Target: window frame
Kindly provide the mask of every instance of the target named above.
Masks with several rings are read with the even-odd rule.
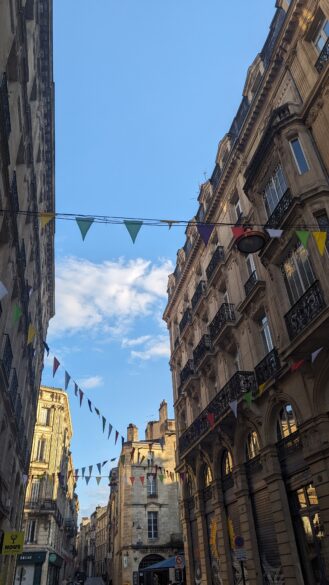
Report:
[[[158,495],[157,482],[157,475],[154,473],[148,473],[147,476],[147,496],[150,497],[155,497]]]
[[[313,44],[318,54],[320,55],[329,37],[325,31],[325,27],[329,25],[329,21],[325,16],[322,20],[320,25],[318,26],[317,31],[313,39]],[[323,39],[323,45],[320,49],[318,43],[320,39]]]
[[[296,415],[294,409],[291,404],[287,402],[281,407],[278,414],[277,423],[278,437],[277,437],[279,441],[283,440],[292,435],[298,431],[298,427]],[[291,421],[289,417],[288,407],[290,407],[292,415],[293,423]],[[288,432],[285,435],[285,431],[282,424],[287,424],[286,428]]]
[[[310,260],[310,256],[308,252],[301,243],[295,246],[290,254],[286,256],[281,265],[281,267],[288,296],[292,306],[297,302],[314,283],[317,280]],[[294,270],[294,280],[288,276],[286,265],[288,266],[289,262]],[[303,253],[305,256],[305,262],[300,258]],[[311,281],[309,276],[313,276]]]
[[[269,353],[274,349],[274,345],[271,330],[270,324],[268,316],[265,311],[264,311],[259,318],[258,321],[259,330],[263,345],[263,349],[266,351],[265,356]]]
[[[231,476],[233,472],[233,459],[231,454],[229,450],[227,449],[226,449],[223,454],[222,459],[222,478],[226,478]]]
[[[295,136],[295,137],[290,139],[289,142],[291,152],[298,172],[300,176],[301,176],[310,171],[310,166],[307,158],[301,141],[299,136]],[[293,144],[296,142],[300,150],[300,155],[301,153],[303,161],[298,161],[297,154],[294,149]],[[305,166],[303,171],[300,162],[303,162]]]
[[[159,538],[158,521],[158,512],[156,511],[148,511],[148,515],[147,519],[148,525],[148,539],[150,540],[154,540]]]
[[[33,544],[37,543],[37,519],[36,519],[31,518],[27,520],[25,532],[25,536],[24,540],[26,544]]]
[[[266,214],[268,219],[270,217],[280,202],[289,187],[282,167],[281,162],[279,162],[268,179],[264,187],[263,192],[263,200]]]
[[[246,447],[246,451],[247,461],[250,461],[257,457],[260,453],[260,446],[257,432],[254,430],[249,432],[247,436]],[[256,438],[256,441],[253,440]]]

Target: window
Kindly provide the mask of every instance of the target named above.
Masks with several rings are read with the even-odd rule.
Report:
[[[233,462],[231,454],[229,451],[225,451],[223,456],[222,463],[222,476],[225,477],[231,474],[233,469]]]
[[[252,254],[249,254],[246,259],[247,271],[248,269],[248,275],[250,276],[255,272],[256,274],[256,269],[254,259]]]
[[[40,409],[39,418],[39,424],[46,426],[49,426],[50,422],[50,409],[48,408],[43,407]]]
[[[150,539],[154,539],[158,538],[158,512],[148,512],[148,538]]]
[[[258,455],[260,451],[258,437],[257,432],[253,431],[248,434],[247,440],[246,451],[247,458],[248,460],[252,459]]]
[[[309,171],[309,166],[307,161],[301,144],[299,138],[296,138],[290,141],[290,145],[293,155],[299,174],[301,175]]]
[[[154,453],[153,451],[149,451],[147,456],[147,460],[148,466],[153,466],[154,464]]]
[[[263,346],[265,350],[266,354],[273,350],[273,345],[272,338],[270,328],[267,315],[263,314],[259,321],[259,324],[261,336],[263,342]]]
[[[293,410],[291,404],[285,404],[281,410],[280,409],[279,417],[277,425],[277,432],[279,440],[284,438],[288,436],[297,431],[297,424],[295,415]]]
[[[28,543],[35,543],[37,542],[36,535],[37,537],[36,532],[37,524],[36,520],[28,520],[26,525],[25,532],[25,542]]]
[[[269,218],[272,213],[287,190],[288,187],[283,173],[281,165],[279,165],[275,170],[271,178],[265,187],[264,194],[263,193],[265,208]]]
[[[212,481],[212,474],[209,466],[207,464],[204,469],[204,486],[205,488],[211,485]]]
[[[147,474],[147,495],[150,496],[156,496],[157,494],[157,485],[156,474],[150,473],[151,474]]]
[[[31,501],[33,502],[37,502],[39,498],[41,481],[39,480],[41,479],[35,479],[32,481],[31,488]]]
[[[329,23],[327,19],[324,19],[321,24],[319,31],[318,31],[314,41],[315,47],[320,54],[325,45],[329,36]]]
[[[309,259],[308,251],[300,243],[289,257],[284,262],[282,266],[285,282],[289,298],[291,303],[295,304],[304,293],[314,282],[315,278]]]
[[[42,438],[38,440],[37,447],[36,460],[39,461],[43,462],[45,461],[46,445],[46,439]]]
[[[328,252],[329,252],[329,219],[326,210],[322,209],[324,210],[321,210],[315,214],[315,218],[321,231],[326,231],[327,233],[326,247]]]
[[[238,349],[233,357],[233,360],[235,371],[240,371],[241,369],[241,364],[240,355],[240,351],[239,353]]]
[[[241,204],[239,199],[232,205],[234,205],[235,215],[237,222],[243,217],[243,214]]]

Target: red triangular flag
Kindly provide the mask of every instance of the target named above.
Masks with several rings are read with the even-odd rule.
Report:
[[[119,434],[118,430],[117,432],[116,430],[115,439],[115,444],[116,444]]]
[[[236,226],[231,228],[233,233],[234,238],[236,239],[244,234],[245,230],[242,226]]]
[[[208,412],[210,413],[207,414],[207,419],[211,427],[213,427],[215,422],[215,415],[216,414]]]
[[[303,359],[299,360],[299,361],[292,364],[290,369],[292,373],[296,371],[304,364],[305,360]]]
[[[140,476],[140,480],[143,486],[144,486],[144,476]]]
[[[135,478],[133,475],[131,478],[130,476],[130,480],[133,486],[135,479]]]
[[[56,357],[54,357],[53,364],[53,377],[54,377],[57,370],[60,365],[60,363]]]

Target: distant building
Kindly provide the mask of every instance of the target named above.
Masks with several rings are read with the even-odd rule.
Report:
[[[96,507],[96,519],[95,542],[95,575],[99,577],[104,577],[105,581],[107,578],[107,569],[108,547],[108,515],[107,506],[102,507]]]
[[[67,393],[58,388],[51,388],[42,386],[40,390],[37,415],[25,502],[23,527],[25,532],[25,542],[23,554],[19,556],[15,579],[19,580],[22,567],[24,571],[24,585],[61,585],[62,578],[73,578],[76,552],[75,542],[77,531],[78,497],[74,491],[75,485],[74,470],[70,446],[72,435],[72,426]]]
[[[279,0],[265,44],[248,70],[242,100],[227,135],[220,141],[213,173],[200,189],[198,211],[187,228],[185,245],[178,251],[175,272],[169,276],[167,305],[164,316],[170,331],[174,403],[178,434],[177,470],[185,474],[182,505],[185,552],[188,584],[209,585],[266,584],[313,585],[329,581],[329,240],[319,251],[317,239],[329,234],[329,0]],[[238,250],[236,239],[238,231],[247,242],[245,229],[250,229],[247,238],[265,237],[264,247],[257,253],[243,254]],[[198,229],[213,227],[207,246],[200,237]],[[234,21],[226,24],[233,31]]]
[[[109,507],[109,584],[114,585],[124,585],[130,583],[147,585],[148,579],[143,573],[143,569],[157,562],[171,557],[181,550],[183,546],[180,527],[178,508],[178,485],[174,471],[175,467],[175,447],[176,443],[175,420],[168,419],[167,404],[164,400],[159,408],[159,420],[148,423],[145,433],[145,440],[139,440],[137,426],[130,424],[127,430],[127,439],[122,448],[119,467],[112,470],[110,481],[111,491]]]
[[[43,228],[38,213],[55,211],[54,190],[54,115],[52,21],[52,0],[19,1],[5,0],[0,2],[0,203],[2,211],[0,215],[0,283],[9,291],[0,302],[0,539],[4,531],[20,529],[24,502],[25,486],[24,478],[28,471],[43,361],[43,342],[46,338],[49,320],[54,314],[54,221]],[[15,556],[0,556],[0,584],[9,585],[13,579],[15,567]],[[35,328],[35,338],[27,345],[30,324]],[[30,216],[24,214],[28,209]]]

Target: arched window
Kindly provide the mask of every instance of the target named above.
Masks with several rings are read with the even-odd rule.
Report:
[[[278,441],[288,436],[297,431],[297,423],[295,415],[291,404],[287,403],[281,408],[278,419],[277,424],[277,433]]]
[[[256,431],[253,431],[248,434],[246,448],[246,452],[247,458],[248,460],[252,459],[258,455],[260,451],[259,443],[258,438]]]
[[[209,466],[207,465],[205,465],[204,472],[204,487],[206,488],[211,485],[212,481],[212,474]]]
[[[232,473],[233,467],[233,462],[231,454],[228,450],[226,450],[223,455],[222,460],[222,477],[226,477],[228,476]]]

